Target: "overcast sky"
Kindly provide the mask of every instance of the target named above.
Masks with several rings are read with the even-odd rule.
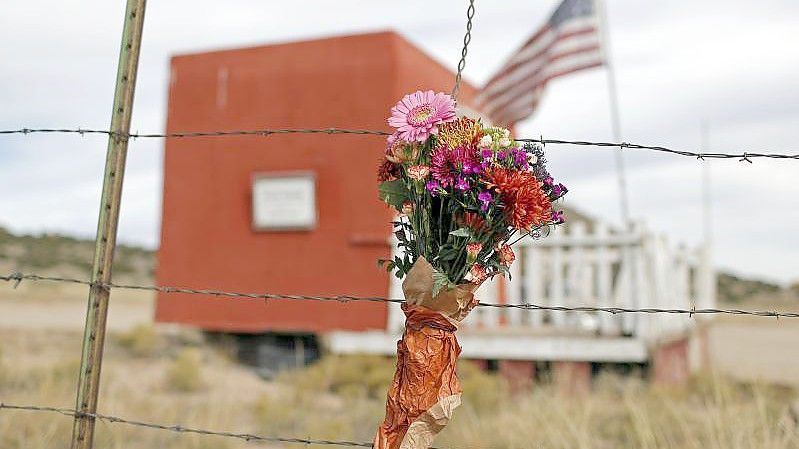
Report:
[[[671,0],[667,2],[608,0],[612,58],[617,70],[624,141],[691,149],[700,147],[700,122],[708,121],[713,151],[767,150],[796,153],[799,127],[799,2],[792,0]],[[144,132],[164,130],[169,55],[394,28],[451,69],[457,64],[464,28],[465,0],[417,1],[248,1],[168,0],[148,3],[132,129]],[[0,128],[71,127],[108,128],[124,4],[122,0],[28,0],[0,6]],[[799,179],[799,161],[755,160],[754,164],[720,160],[703,163],[711,165],[715,256],[719,266],[741,273],[786,282],[799,279]],[[0,224],[18,232],[60,232],[86,237],[94,237],[106,143],[100,136],[32,135],[0,137]],[[631,213],[674,241],[694,245],[702,240],[701,189],[702,162],[679,156],[628,151],[626,157]],[[566,139],[611,140],[606,72],[595,69],[551,82],[538,114],[518,127],[519,135]],[[481,85],[514,49],[547,18],[556,1],[477,0],[472,42],[464,77]],[[568,203],[610,223],[619,223],[618,193],[612,149],[552,146],[548,150],[551,171],[570,187]],[[129,154],[119,232],[121,241],[155,247],[159,233],[163,142],[157,139],[134,140]]]

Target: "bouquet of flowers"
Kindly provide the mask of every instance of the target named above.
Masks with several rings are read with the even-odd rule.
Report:
[[[375,448],[426,448],[460,402],[460,389],[454,367],[460,349],[454,335],[457,325],[476,304],[473,293],[482,282],[494,276],[507,273],[515,258],[512,245],[525,236],[540,237],[547,234],[550,227],[564,222],[562,211],[555,210],[554,203],[568,191],[562,184],[556,184],[546,169],[542,147],[514,141],[508,129],[483,125],[479,120],[456,116],[454,100],[448,94],[418,91],[406,96],[392,108],[388,123],[397,130],[390,136],[378,172],[380,198],[400,213],[393,226],[402,254],[381,263],[402,279],[406,302],[401,306],[406,315],[405,333],[398,343],[398,367],[388,397],[386,419],[379,429]]]

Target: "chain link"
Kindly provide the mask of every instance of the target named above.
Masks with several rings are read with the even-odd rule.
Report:
[[[467,17],[466,32],[464,36],[461,57],[458,64],[455,80],[451,95],[452,99],[457,101],[457,96],[459,92],[462,77],[462,73],[465,67],[467,52],[468,54],[468,46],[471,40],[472,21],[475,13],[474,0],[469,0],[469,6],[467,9]]]

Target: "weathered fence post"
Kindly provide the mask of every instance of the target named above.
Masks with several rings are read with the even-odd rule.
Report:
[[[126,8],[116,83],[103,185],[96,238],[92,273],[83,343],[77,395],[76,414],[74,420],[71,449],[91,449],[93,445],[95,419],[92,415],[96,413],[106,322],[110,292],[105,285],[111,281],[112,267],[116,239],[121,197],[131,118],[146,0],[128,0]]]

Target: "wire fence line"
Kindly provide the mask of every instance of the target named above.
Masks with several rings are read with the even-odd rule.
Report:
[[[17,134],[56,133],[79,134],[77,135],[97,134],[123,138],[181,138],[204,137],[243,136],[268,136],[278,134],[341,134],[374,135],[386,136],[392,134],[386,131],[359,129],[350,129],[331,127],[325,128],[272,128],[241,130],[194,132],[150,133],[123,133],[109,130],[74,128],[25,128],[9,130],[0,130],[0,135]]]
[[[372,448],[372,442],[358,442],[342,440],[334,440],[303,438],[297,438],[273,436],[263,436],[255,434],[208,430],[180,425],[167,425],[127,419],[114,416],[96,413],[81,412],[74,409],[45,406],[21,405],[9,404],[0,402],[0,409],[26,411],[58,413],[66,416],[77,417],[86,417],[110,423],[116,423],[139,427],[182,433],[190,433],[208,436],[214,436],[241,439],[248,442],[259,441],[311,445],[309,444]]]
[[[332,296],[296,295],[269,293],[246,293],[217,290],[164,286],[127,285],[123,284],[94,282],[86,280],[15,272],[7,275],[0,276],[0,280],[14,283],[15,288],[24,280],[57,282],[78,284],[101,288],[151,291],[171,294],[172,293],[195,294],[219,297],[258,300],[303,300],[344,303],[349,302],[356,302],[405,303],[403,299],[380,297],[341,295]],[[743,315],[780,318],[799,318],[799,312],[786,312],[759,310],[704,308],[681,309],[677,308],[639,308],[617,307],[540,305],[532,303],[512,304],[499,304],[479,302],[477,307],[490,307],[504,309],[519,309],[531,311],[596,312],[615,314],[626,313],[636,313],[655,314],[659,313],[694,316],[716,314]]]
[[[115,136],[122,138],[186,138],[209,137],[242,136],[258,136],[265,137],[284,134],[326,134],[330,135],[339,134],[386,136],[392,134],[386,131],[361,129],[332,128],[273,128],[221,131],[156,133],[120,133],[108,130],[73,128],[26,128],[7,130],[0,130],[0,135],[46,133],[66,133],[83,135],[92,134]],[[788,159],[799,160],[799,154],[756,151],[744,151],[729,153],[680,150],[658,145],[647,145],[625,142],[614,142],[575,140],[549,139],[542,137],[536,138],[516,138],[515,141],[537,143],[544,145],[566,145],[619,148],[633,150],[645,150],[696,158],[700,160],[713,159],[736,159],[741,162],[753,163],[753,159]]]

